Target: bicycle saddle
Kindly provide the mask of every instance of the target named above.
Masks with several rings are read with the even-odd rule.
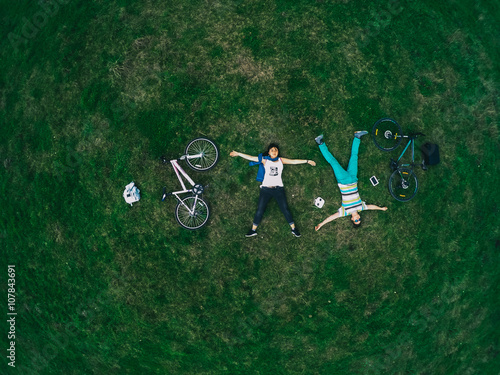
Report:
[[[419,136],[425,136],[425,134],[420,132],[416,132],[418,133],[412,133],[408,136],[411,138],[415,138]]]

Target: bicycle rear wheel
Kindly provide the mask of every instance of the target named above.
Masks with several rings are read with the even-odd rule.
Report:
[[[185,153],[186,157],[186,161],[191,169],[199,171],[206,171],[214,167],[218,161],[219,157],[219,151],[217,145],[212,141],[206,138],[196,138],[189,143],[186,147]],[[193,156],[197,156],[193,158],[189,158]]]
[[[400,168],[395,171],[391,174],[389,181],[389,190],[392,196],[397,200],[403,202],[409,201],[415,196],[418,189],[418,181],[416,176],[412,170],[407,168]]]
[[[209,216],[210,212],[207,204],[200,198],[196,196],[191,196],[185,198],[177,204],[175,212],[175,216],[178,223],[184,228],[190,230],[194,230],[198,229],[202,227],[207,223]]]
[[[384,151],[389,151],[393,150],[398,147],[402,140],[402,130],[399,124],[395,120],[388,118],[382,118],[373,125],[372,132],[373,141],[377,147]]]

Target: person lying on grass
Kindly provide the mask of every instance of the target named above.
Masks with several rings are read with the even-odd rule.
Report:
[[[235,151],[230,152],[230,156],[235,157],[241,157],[252,162],[251,165],[259,164],[263,165],[263,169],[259,167],[259,173],[257,180],[262,182],[260,189],[259,201],[257,210],[255,214],[252,227],[245,237],[257,236],[256,230],[262,219],[266,207],[270,199],[274,198],[277,202],[280,209],[291,228],[292,233],[296,238],[301,236],[294,222],[288,206],[281,176],[284,164],[308,164],[312,166],[316,165],[315,161],[310,160],[290,159],[278,157],[279,153],[279,148],[277,144],[272,143],[268,147],[266,152],[257,156],[252,156]]]
[[[369,133],[365,131],[358,131],[354,133],[354,139],[352,144],[351,155],[347,170],[344,170],[330,152],[323,140],[323,135],[320,135],[314,139],[318,145],[321,152],[327,161],[332,167],[342,195],[342,204],[338,211],[316,226],[315,229],[317,231],[324,225],[340,217],[351,215],[351,220],[355,228],[359,228],[361,223],[359,211],[366,210],[381,210],[386,211],[388,207],[381,207],[374,205],[368,205],[360,199],[357,186],[358,154],[359,147],[362,136]]]

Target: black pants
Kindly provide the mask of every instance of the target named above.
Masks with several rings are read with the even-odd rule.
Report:
[[[254,218],[253,223],[257,227],[261,221],[266,207],[268,203],[271,198],[275,198],[282,213],[284,214],[285,218],[290,225],[294,224],[293,219],[287,204],[284,188],[282,187],[271,188],[265,187],[261,187],[259,197],[258,208]]]

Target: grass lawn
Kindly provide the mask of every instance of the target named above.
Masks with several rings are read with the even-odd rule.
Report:
[[[107,1],[55,0],[2,2],[0,54],[0,215],[1,283],[4,314],[15,311],[15,324],[3,323],[1,374],[342,374],[500,375],[500,259],[499,206],[500,6],[496,0],[449,0],[441,1],[255,0]],[[378,150],[368,135],[361,139],[358,179],[361,196],[367,203],[388,207],[388,211],[363,211],[361,228],[354,230],[348,218],[334,220],[315,233],[314,226],[339,209],[341,198],[332,171],[313,140],[320,132],[341,163],[347,165],[354,130],[368,130],[382,116],[395,118],[406,132],[420,131],[440,147],[441,163],[425,172],[416,168],[420,190],[411,202],[399,203],[388,194],[389,158],[397,158],[403,147],[388,153]],[[197,183],[210,184],[203,196],[212,209],[208,226],[196,231],[183,230],[174,219],[175,199],[160,203],[161,188],[180,189],[172,167],[160,164],[160,156],[179,157],[190,140],[203,135],[218,143],[222,157],[214,169],[204,173],[187,170]],[[278,142],[283,157],[316,160],[317,166],[285,166],[284,179],[289,206],[303,237],[295,239],[275,202],[270,203],[255,238],[245,238],[258,204],[257,168],[228,154],[233,150],[256,156],[271,142]],[[133,180],[140,187],[142,199],[131,207],[122,198],[124,186]],[[327,202],[321,210],[312,205],[317,195]],[[381,181],[375,188],[368,181],[373,174]],[[14,359],[6,357],[14,342]]]

